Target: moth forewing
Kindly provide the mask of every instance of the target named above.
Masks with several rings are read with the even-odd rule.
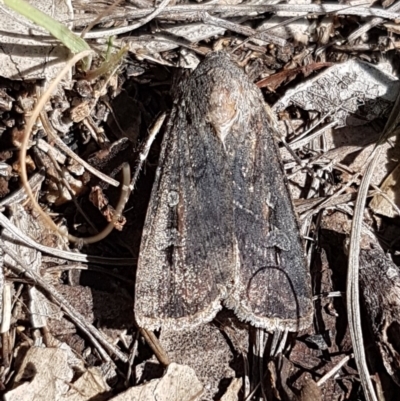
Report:
[[[190,328],[212,320],[224,301],[226,306],[234,310],[240,319],[267,330],[282,329],[296,331],[310,325],[312,316],[311,287],[297,222],[277,149],[268,124],[261,93],[238,66],[222,53],[214,53],[207,57],[192,74],[180,84],[162,147],[157,174],[145,223],[138,265],[135,300],[135,314],[139,325],[151,329],[167,326],[178,329]]]

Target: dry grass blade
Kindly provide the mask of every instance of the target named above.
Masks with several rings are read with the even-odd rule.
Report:
[[[370,184],[375,168],[383,147],[379,144],[372,153],[364,175],[359,188],[353,216],[349,252],[347,284],[347,309],[350,332],[353,344],[354,354],[365,396],[368,401],[378,401],[368,370],[365,353],[361,324],[359,286],[359,261],[361,234],[363,219],[363,214]],[[399,94],[386,125],[382,137],[383,139],[394,130],[399,120],[400,112],[400,96]]]

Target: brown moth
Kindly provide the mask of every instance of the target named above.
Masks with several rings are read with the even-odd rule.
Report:
[[[135,314],[138,325],[151,330],[161,328],[189,329],[212,320],[223,304],[234,311],[239,319],[266,330],[284,329],[298,331],[310,325],[312,320],[311,286],[298,225],[276,145],[269,126],[261,92],[229,57],[222,53],[209,54],[193,73],[179,84],[162,148],[143,233],[137,271],[135,301]]]

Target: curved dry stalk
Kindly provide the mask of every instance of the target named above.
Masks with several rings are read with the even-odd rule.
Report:
[[[365,396],[368,401],[378,401],[369,373],[366,360],[361,324],[359,286],[359,260],[363,215],[369,188],[373,173],[382,150],[382,143],[395,129],[399,121],[400,117],[399,111],[400,107],[400,93],[397,98],[386,124],[380,140],[378,144],[370,156],[365,173],[361,181],[354,210],[353,217],[350,240],[349,253],[346,295],[347,299],[347,311],[350,331],[356,364],[358,369]]]
[[[367,196],[371,179],[378,159],[381,152],[381,147],[377,147],[363,177],[359,188],[353,216],[350,240],[348,267],[346,298],[348,319],[355,359],[365,396],[368,401],[378,401],[369,373],[367,364],[363,339],[361,323],[359,287],[359,257],[363,216]]]
[[[31,132],[32,128],[53,91],[69,71],[71,67],[84,57],[89,55],[92,51],[85,51],[76,55],[69,60],[57,77],[53,80],[44,94],[42,95],[34,109],[25,129],[24,136],[21,144],[20,155],[21,180],[33,207],[43,219],[46,224],[53,230],[63,236],[67,236],[42,209],[36,200],[28,181],[26,166],[26,155]],[[129,196],[129,188],[130,170],[129,165],[125,164],[123,170],[123,182],[119,201],[113,219],[102,232],[91,237],[81,238],[68,234],[68,240],[72,242],[77,242],[85,244],[91,244],[99,241],[103,239],[111,232],[114,227],[114,222],[118,220],[122,213],[124,207]]]
[[[26,165],[26,157],[31,131],[41,111],[57,86],[75,64],[82,59],[93,52],[89,50],[80,53],[71,58],[66,64],[56,78],[52,81],[44,95],[40,98],[31,115],[25,128],[20,150],[20,171],[22,183],[31,202],[33,207],[45,221],[47,225],[55,231],[60,232],[60,230],[57,226],[40,207],[36,200],[28,181]],[[64,236],[66,234],[60,233]]]

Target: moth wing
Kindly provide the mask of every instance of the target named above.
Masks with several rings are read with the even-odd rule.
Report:
[[[298,331],[310,325],[312,321],[312,308],[310,276],[307,268],[302,241],[289,190],[284,174],[278,149],[272,136],[260,91],[243,74],[243,78],[236,84],[238,89],[231,88],[230,92],[238,94],[238,101],[241,106],[236,125],[231,132],[230,145],[235,156],[232,164],[233,174],[234,225],[239,260],[236,284],[225,304],[233,309],[239,318],[259,327],[269,330],[282,329],[280,330]]]
[[[135,298],[135,315],[139,326],[149,329],[157,329],[161,327],[180,329],[190,328],[212,320],[221,306],[221,301],[227,294],[228,288],[232,282],[232,264],[235,258],[233,234],[233,216],[231,187],[226,185],[226,180],[230,173],[224,154],[223,145],[210,130],[209,124],[204,121],[204,110],[207,106],[206,84],[203,92],[194,93],[204,86],[200,81],[195,85],[196,76],[192,76],[181,85],[181,92],[171,114],[170,123],[163,141],[159,164],[148,210],[142,239],[137,272]],[[191,102],[184,103],[189,98]]]

